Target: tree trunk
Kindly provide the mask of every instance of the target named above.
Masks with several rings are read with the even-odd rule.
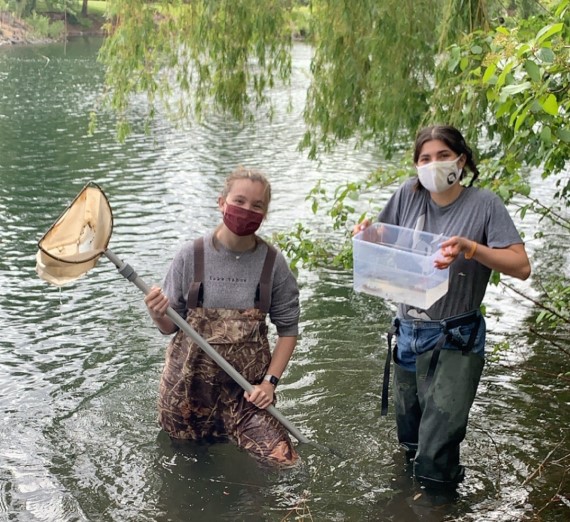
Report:
[[[83,0],[82,3],[82,10],[81,12],[82,16],[87,16],[88,12],[88,0]]]

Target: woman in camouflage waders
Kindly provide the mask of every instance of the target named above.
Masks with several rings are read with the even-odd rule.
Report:
[[[414,477],[427,485],[452,485],[464,479],[464,467],[460,465],[460,444],[465,437],[469,412],[473,403],[484,364],[485,321],[479,311],[492,270],[522,279],[530,277],[530,266],[524,245],[502,201],[493,193],[472,186],[479,174],[471,151],[460,132],[455,127],[438,125],[421,130],[416,139],[414,157],[417,176],[406,181],[392,196],[378,217],[379,222],[419,230],[450,237],[440,245],[443,258],[436,263],[436,268],[449,268],[449,291],[426,310],[400,303],[392,329],[388,335],[388,368],[393,337],[396,341],[393,357],[395,363],[394,382],[394,400],[398,440],[413,460]],[[371,223],[366,220],[353,230],[357,233]],[[388,408],[383,403],[382,414]]]
[[[223,217],[222,223],[213,231],[184,245],[174,258],[165,279],[163,289],[154,286],[145,299],[149,314],[162,333],[175,335],[167,348],[165,366],[161,377],[158,409],[160,426],[174,439],[232,440],[259,460],[290,466],[298,459],[286,429],[264,409],[275,402],[275,388],[290,359],[297,341],[299,314],[299,294],[296,281],[283,255],[255,234],[267,213],[271,195],[270,183],[260,172],[240,167],[227,178],[218,205]],[[245,392],[164,314],[169,304],[176,311],[254,387],[250,394]],[[278,336],[275,348],[271,354],[267,334],[266,314],[276,327]]]

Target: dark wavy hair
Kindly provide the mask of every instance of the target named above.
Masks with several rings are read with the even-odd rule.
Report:
[[[468,186],[472,186],[474,182],[479,176],[479,171],[476,165],[471,148],[468,146],[463,136],[459,130],[452,126],[444,125],[434,125],[423,129],[418,132],[415,142],[414,152],[413,156],[414,164],[417,164],[423,145],[427,142],[434,140],[439,140],[443,142],[454,152],[458,155],[464,154],[466,158],[466,163],[461,175],[461,179],[466,178],[466,168],[473,174]],[[424,189],[419,182],[415,185],[419,189]]]

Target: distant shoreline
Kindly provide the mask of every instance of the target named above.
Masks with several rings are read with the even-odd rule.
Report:
[[[85,36],[106,36],[103,27],[105,20],[100,17],[90,16],[91,24],[88,28],[85,25],[66,23],[66,29],[59,38],[39,37],[34,36],[28,24],[24,20],[14,17],[10,12],[0,12],[0,47],[19,45],[33,45],[60,42],[72,37]],[[48,17],[54,19],[53,17]]]

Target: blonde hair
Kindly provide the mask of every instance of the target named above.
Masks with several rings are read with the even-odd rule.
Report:
[[[263,183],[267,209],[271,199],[271,187],[270,183],[264,174],[260,171],[256,169],[248,168],[239,165],[226,179],[222,191],[222,197],[226,198],[230,192],[234,181],[244,179],[248,179],[255,182]]]

